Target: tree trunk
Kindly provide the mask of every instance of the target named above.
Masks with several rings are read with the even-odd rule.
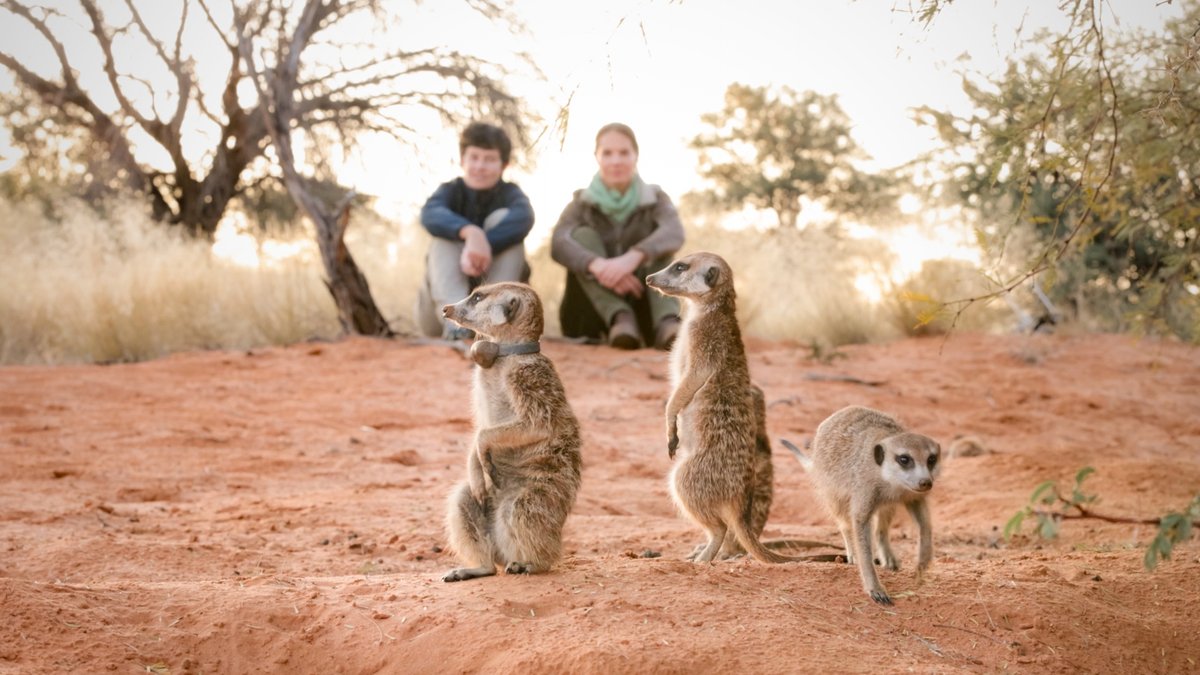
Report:
[[[392,337],[394,333],[373,300],[367,280],[358,267],[344,242],[344,237],[350,216],[350,199],[353,193],[344,199],[344,204],[335,220],[322,213],[320,218],[310,213],[317,225],[319,246],[327,275],[326,285],[334,299],[343,331],[370,336]]]
[[[298,67],[299,49],[295,49],[275,68],[260,76],[255,64],[249,34],[244,32],[240,35],[239,50],[261,100],[265,128],[277,152],[278,162],[289,194],[314,222],[319,247],[327,276],[326,283],[335,303],[342,329],[347,332],[373,336],[392,337],[394,333],[374,302],[366,279],[359,269],[344,242],[344,235],[349,222],[349,209],[354,193],[349,193],[331,213],[307,188],[296,169],[290,134],[294,102],[295,74]],[[323,7],[318,0],[309,0],[293,39],[300,43],[308,39]]]
[[[277,149],[285,183],[294,201],[307,213],[314,223],[319,247],[327,278],[325,282],[336,305],[340,324],[345,332],[371,336],[390,337],[395,335],[374,301],[367,281],[355,262],[344,241],[345,232],[349,222],[349,211],[354,192],[343,198],[342,203],[330,213],[305,187],[294,165],[290,139],[285,133],[277,133],[279,129],[287,129],[282,120],[278,120],[279,124],[271,124],[271,138]]]

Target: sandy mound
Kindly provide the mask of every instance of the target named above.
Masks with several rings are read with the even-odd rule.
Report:
[[[442,550],[444,501],[461,470],[470,432],[468,363],[449,348],[362,339],[235,353],[191,353],[133,365],[0,369],[0,597],[6,619],[0,627],[0,672],[490,672],[655,673],[848,671],[1195,672],[1200,662],[1200,546],[1190,541],[1154,574],[1141,569],[1150,527],[1072,520],[1054,543],[1023,536],[1004,543],[998,531],[1042,479],[1068,480],[1085,464],[1098,469],[1088,482],[1106,513],[1152,517],[1183,507],[1200,488],[1200,350],[1172,343],[1108,336],[1027,338],[963,335],[843,349],[846,356],[827,365],[810,360],[805,349],[777,343],[750,344],[751,373],[767,394],[771,436],[801,442],[833,410],[854,402],[883,409],[945,444],[964,434],[979,439],[981,454],[950,458],[932,497],[936,561],[924,586],[914,584],[915,533],[904,517],[894,538],[903,569],[881,576],[897,603],[892,609],[870,603],[850,566],[826,563],[771,566],[745,560],[698,566],[681,560],[703,536],[673,512],[664,484],[669,465],[660,416],[667,392],[665,355],[548,343],[584,431],[585,483],[565,534],[567,557],[551,574],[446,584],[438,579],[455,562]],[[800,466],[783,451],[776,453],[776,498],[765,536],[837,541],[836,528],[816,503]]]

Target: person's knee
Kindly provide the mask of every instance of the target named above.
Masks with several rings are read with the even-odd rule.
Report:
[[[509,212],[509,208],[506,207],[497,209],[486,216],[482,225],[483,229],[488,230],[492,229],[502,221],[506,217]]]
[[[574,240],[585,248],[592,252],[603,255],[607,255],[603,240],[600,235],[595,229],[588,227],[577,227],[571,232],[571,236]]]
[[[528,267],[525,251],[523,244],[517,244],[503,251],[494,257],[491,267],[486,280],[490,283],[505,281],[524,281],[525,273]]]
[[[444,264],[452,260],[456,265],[461,254],[464,246],[462,242],[453,241],[445,239],[436,236],[430,243],[427,252],[427,263],[431,265]]]

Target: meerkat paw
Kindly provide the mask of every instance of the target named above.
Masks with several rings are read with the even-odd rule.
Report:
[[[900,567],[898,560],[894,555],[881,555],[874,561],[877,566],[880,566],[890,571],[897,571]]]
[[[490,576],[496,574],[494,568],[480,567],[482,568],[460,568],[452,569],[443,576],[442,580],[447,583],[468,580],[486,576]]]
[[[531,574],[534,568],[532,564],[519,562],[511,562],[506,565],[505,570],[505,574]]]
[[[923,585],[928,571],[928,566],[924,567],[918,566],[915,576],[917,586]]]
[[[892,606],[894,603],[888,594],[883,589],[869,590],[869,595],[873,601],[881,605],[888,606]]]
[[[469,489],[472,499],[481,506],[485,504],[487,496],[487,489],[482,482],[472,482]]]
[[[707,548],[707,543],[701,543],[694,548],[692,552],[687,555],[685,559],[688,561],[695,561],[698,556]]]

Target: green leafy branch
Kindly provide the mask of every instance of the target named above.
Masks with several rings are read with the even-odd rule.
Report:
[[[1061,492],[1056,481],[1046,481],[1038,485],[1032,493],[1028,504],[1012,516],[1006,524],[1003,533],[1006,541],[1019,532],[1026,519],[1036,519],[1035,533],[1046,540],[1056,538],[1062,521],[1074,519],[1093,519],[1113,523],[1157,525],[1159,529],[1145,553],[1144,566],[1149,570],[1154,570],[1160,560],[1168,560],[1175,544],[1190,538],[1194,526],[1200,526],[1200,493],[1180,512],[1171,512],[1159,518],[1139,518],[1107,515],[1093,511],[1090,506],[1098,501],[1098,496],[1084,492],[1083,483],[1089,475],[1096,471],[1092,466],[1081,468],[1076,474],[1074,484],[1069,495]]]

